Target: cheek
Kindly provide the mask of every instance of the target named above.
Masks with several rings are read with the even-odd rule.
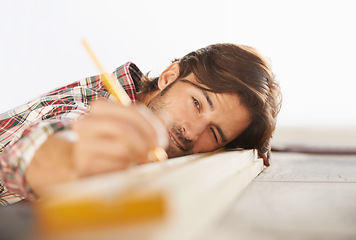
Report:
[[[185,124],[184,123],[190,119],[191,119],[190,115],[187,110],[187,107],[182,104],[181,105],[179,101],[171,101],[167,103],[166,103],[164,108],[162,108],[158,111],[155,112],[158,117],[163,121],[165,125],[168,129],[174,126],[180,127]]]
[[[193,153],[200,153],[209,152],[217,149],[216,144],[211,140],[211,136],[206,132],[207,133],[202,134],[196,143],[194,144]]]
[[[185,101],[185,102],[177,100],[177,101],[172,102],[172,104],[170,104],[170,108],[167,109],[168,114],[169,114],[174,122],[178,124],[182,124],[188,121],[194,121],[194,117],[195,115],[194,110],[192,106],[189,106],[189,102]]]

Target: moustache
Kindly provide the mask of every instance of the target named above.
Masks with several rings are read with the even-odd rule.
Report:
[[[190,154],[192,151],[194,146],[193,141],[186,138],[183,133],[182,129],[177,127],[173,127],[172,129],[172,133],[176,136],[182,145],[182,147],[184,150],[185,154]]]

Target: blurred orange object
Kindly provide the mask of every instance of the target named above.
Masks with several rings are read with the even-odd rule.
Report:
[[[157,193],[146,195],[129,194],[121,195],[115,199],[110,199],[108,202],[102,199],[88,198],[64,201],[53,199],[44,200],[36,206],[36,212],[38,228],[40,235],[49,236],[56,236],[64,234],[86,230],[93,230],[105,227],[116,227],[145,222],[152,220],[162,220],[166,212],[166,206],[163,194]]]

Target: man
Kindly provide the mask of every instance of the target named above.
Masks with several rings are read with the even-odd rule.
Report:
[[[281,102],[280,90],[268,64],[252,47],[230,44],[215,44],[190,53],[180,59],[175,60],[158,78],[150,79],[144,76],[134,64],[128,63],[117,69],[115,75],[118,81],[125,89],[131,99],[137,106],[125,107],[110,101],[111,97],[103,85],[100,76],[91,77],[53,91],[21,107],[0,115],[0,162],[2,177],[1,189],[3,202],[11,202],[9,198],[28,199],[32,200],[41,195],[41,190],[44,186],[111,171],[124,169],[133,164],[150,162],[149,153],[152,149],[160,145],[166,148],[169,158],[195,153],[211,151],[223,147],[257,148],[261,153],[267,153],[269,141],[273,134]],[[147,106],[151,111],[143,110],[142,106]]]

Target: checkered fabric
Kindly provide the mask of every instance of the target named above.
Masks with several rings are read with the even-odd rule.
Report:
[[[26,169],[30,162],[36,151],[47,138],[58,131],[68,129],[77,118],[87,113],[90,108],[90,102],[98,99],[105,98],[114,99],[104,87],[102,80],[101,75],[89,77],[52,91],[10,111],[0,114],[0,205],[5,205],[19,201],[25,198],[31,200],[37,199],[26,182],[24,177]],[[135,103],[138,101],[136,92],[138,84],[141,81],[142,73],[135,64],[128,62],[115,70],[114,74],[119,83],[123,86],[131,100]]]

